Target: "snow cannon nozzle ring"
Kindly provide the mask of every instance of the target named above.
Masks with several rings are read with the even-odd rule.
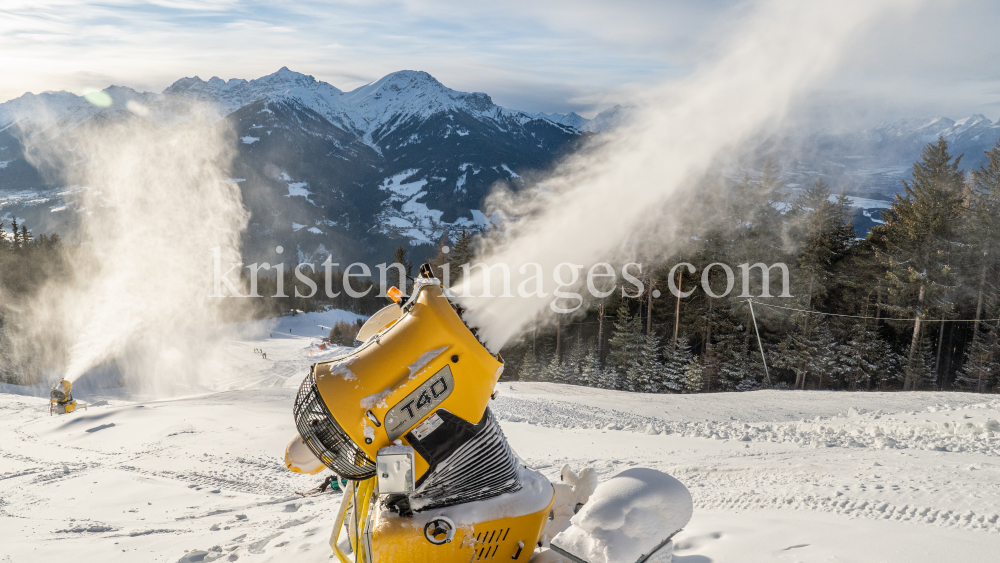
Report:
[[[434,545],[442,545],[446,543],[450,543],[454,537],[456,529],[455,523],[449,518],[444,516],[439,516],[427,522],[424,528],[424,534],[427,541]],[[436,537],[442,534],[446,535],[443,540]]]

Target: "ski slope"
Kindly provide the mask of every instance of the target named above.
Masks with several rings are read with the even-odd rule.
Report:
[[[629,467],[650,467],[671,473],[690,488],[694,501],[694,518],[675,539],[675,561],[686,563],[774,561],[989,562],[1000,552],[1000,402],[991,396],[948,393],[852,393],[787,391],[699,395],[644,395],[540,383],[503,383],[492,406],[514,450],[528,464],[555,480],[564,463],[577,470],[592,466],[604,480]],[[122,562],[275,561],[303,563],[331,560],[327,542],[341,497],[333,493],[301,500],[295,493],[315,487],[321,478],[288,473],[282,462],[284,447],[295,431],[290,413],[294,392],[313,360],[308,351],[337,319],[354,320],[349,313],[329,312],[264,321],[246,326],[217,344],[228,368],[199,387],[179,388],[168,398],[130,395],[127,390],[83,393],[77,399],[104,404],[64,416],[49,416],[45,389],[0,388],[0,563],[22,563],[50,560]]]

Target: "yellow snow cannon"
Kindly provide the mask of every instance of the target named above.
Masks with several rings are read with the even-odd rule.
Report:
[[[302,441],[323,465],[349,481],[329,543],[341,563],[466,562],[489,559],[527,561],[540,541],[554,498],[553,486],[544,476],[521,465],[506,440],[488,405],[504,366],[502,358],[489,352],[469,329],[428,266],[424,265],[409,298],[396,292],[396,302],[368,320],[379,325],[361,327],[364,343],[349,354],[314,365],[298,391],[292,412]],[[306,461],[285,459],[289,466],[308,473],[312,467]]]
[[[50,392],[50,416],[53,414],[65,414],[73,412],[77,406],[77,401],[73,399],[71,392],[72,390],[72,383],[64,379],[57,382],[52,388]]]

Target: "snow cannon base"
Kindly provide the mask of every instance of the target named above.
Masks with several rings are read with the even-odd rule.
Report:
[[[589,500],[571,520],[571,525],[552,539],[548,546],[555,552],[575,563],[671,563],[673,549],[672,539],[689,521],[693,512],[693,502],[690,493],[682,483],[666,473],[646,468],[634,468],[624,471],[598,486]]]
[[[55,414],[66,414],[71,413],[75,411],[77,407],[77,403],[75,400],[66,404],[55,402],[50,402],[50,415]]]
[[[473,501],[404,515],[392,508],[392,494],[379,494],[377,478],[349,482],[329,543],[340,563],[388,563],[406,561],[433,563],[461,563],[491,559],[527,562],[531,559],[551,510],[554,498],[551,485],[540,473],[520,466],[518,476],[522,486],[520,490],[484,500]]]

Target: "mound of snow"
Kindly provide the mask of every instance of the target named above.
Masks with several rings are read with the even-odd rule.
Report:
[[[544,528],[543,546],[548,544],[548,540],[571,526],[571,519],[583,505],[587,503],[596,489],[598,482],[598,474],[592,467],[586,467],[577,474],[567,465],[563,465],[560,472],[561,483],[553,483],[554,499],[552,510],[552,519],[547,522]]]
[[[589,502],[571,519],[571,526],[552,539],[552,544],[590,563],[634,563],[657,548],[663,541],[688,524],[693,512],[692,498],[688,490],[680,481],[662,472],[647,468],[631,468],[597,486]],[[661,563],[672,561],[672,546],[668,543],[647,561]]]

